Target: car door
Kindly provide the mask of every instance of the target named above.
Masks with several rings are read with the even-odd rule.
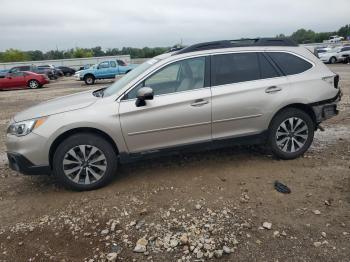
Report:
[[[123,135],[130,153],[166,148],[183,145],[187,145],[211,140],[211,92],[209,87],[208,74],[205,74],[206,62],[206,57],[204,57],[186,59],[169,64],[159,69],[150,76],[144,79],[138,84],[120,101],[119,110],[120,121]],[[146,86],[152,88],[154,92],[154,100],[146,100],[146,106],[136,107],[135,103],[137,90]]]
[[[115,78],[116,75],[118,75],[118,67],[116,62],[114,61],[110,61],[109,76],[109,78]]]
[[[222,139],[240,136],[251,135],[260,133],[267,129],[268,121],[271,114],[271,108],[278,104],[283,94],[283,89],[288,85],[287,80],[269,60],[263,53],[257,52],[241,52],[239,53],[220,54],[211,56],[211,74],[212,96],[212,133],[213,139]]]
[[[4,83],[3,84],[4,88],[17,88],[24,87],[25,85],[24,73],[22,72],[16,71],[18,72],[8,73],[4,79]]]
[[[108,78],[110,65],[109,61],[103,61],[105,62],[101,62],[98,66],[98,67],[96,71],[96,78]]]

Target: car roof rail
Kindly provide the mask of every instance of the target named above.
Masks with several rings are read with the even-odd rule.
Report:
[[[180,50],[173,54],[174,55],[192,52],[199,51],[217,49],[237,47],[263,46],[297,46],[299,45],[292,40],[287,38],[254,38],[250,39],[246,39],[228,40],[217,41],[201,43],[195,44],[184,48]]]

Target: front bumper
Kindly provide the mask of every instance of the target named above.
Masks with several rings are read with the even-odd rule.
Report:
[[[48,166],[39,166],[35,165],[22,155],[21,154],[8,152],[7,155],[9,163],[9,166],[11,169],[21,173],[25,175],[46,175],[51,173],[50,167]]]
[[[75,74],[74,76],[75,80],[80,81],[82,80],[82,77],[81,79],[80,74]]]

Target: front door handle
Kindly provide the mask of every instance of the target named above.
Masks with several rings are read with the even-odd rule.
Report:
[[[191,106],[195,107],[202,106],[209,103],[209,101],[202,99],[198,99],[194,101],[191,105]]]
[[[265,93],[274,93],[278,92],[282,90],[282,88],[277,86],[272,86],[268,87],[266,90],[265,88]]]

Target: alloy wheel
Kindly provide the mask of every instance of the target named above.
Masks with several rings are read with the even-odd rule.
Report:
[[[29,87],[33,89],[38,88],[39,85],[37,81],[33,80],[29,82]]]
[[[99,180],[103,177],[106,171],[107,167],[107,162],[106,157],[102,151],[98,148],[94,146],[90,145],[79,145],[69,150],[65,155],[63,159],[63,170],[65,174],[69,179],[75,183],[88,185],[94,183]]]
[[[300,118],[296,117],[290,117],[282,122],[279,126],[276,133],[276,143],[280,150],[287,153],[294,153],[302,149],[306,142],[308,138],[308,127],[304,120]]]

